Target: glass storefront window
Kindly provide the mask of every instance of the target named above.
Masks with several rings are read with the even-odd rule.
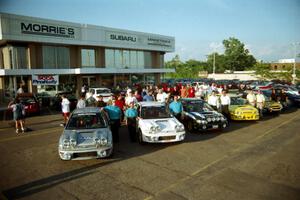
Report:
[[[95,50],[93,49],[81,49],[81,63],[82,67],[95,67]]]
[[[28,67],[28,60],[27,49],[26,47],[14,46],[12,47],[11,48],[10,46],[9,51],[10,67],[8,68],[15,69],[27,69]]]
[[[123,59],[122,58],[122,50],[115,50],[115,68],[122,68],[123,65],[122,64]]]
[[[115,62],[114,51],[113,49],[105,49],[105,62],[106,68],[114,68],[115,65],[114,60]]]
[[[146,52],[145,50],[144,54],[144,58],[145,64],[144,63],[145,68],[152,68],[152,57],[151,52]]]
[[[122,59],[123,57],[122,67],[127,68],[131,67],[130,66],[130,64],[129,51],[127,50],[123,50],[123,55]]]
[[[46,69],[58,69],[69,68],[70,66],[70,57],[69,48],[65,47],[47,46],[43,46],[43,68]]]
[[[130,68],[137,68],[137,51],[130,51]]]
[[[142,68],[146,67],[151,68],[152,66],[152,59],[151,52],[138,51],[132,50],[127,50],[109,49],[105,49],[105,58],[106,68]]]
[[[144,63],[145,65],[144,60],[144,52],[142,51],[138,51],[137,54],[137,67],[140,68],[144,68]]]

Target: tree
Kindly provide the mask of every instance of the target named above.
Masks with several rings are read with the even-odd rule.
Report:
[[[214,72],[213,71],[213,64],[215,58],[215,72],[219,73],[223,73],[226,69],[226,63],[225,56],[222,54],[215,53],[215,56],[214,53],[213,53],[207,56],[207,67],[208,65],[207,70],[210,73]]]
[[[256,62],[255,58],[251,55],[249,54],[249,50],[244,48],[244,44],[237,39],[235,38],[231,37],[227,40],[223,40],[223,44],[225,48],[225,52],[224,53],[226,65],[229,70],[237,70],[242,71],[246,68],[250,68],[254,66]]]

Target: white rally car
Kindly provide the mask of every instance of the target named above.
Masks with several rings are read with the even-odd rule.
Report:
[[[178,120],[169,113],[168,109],[164,103],[160,102],[139,102],[139,117],[137,125],[138,141],[141,143],[145,142],[152,143],[157,143],[176,142],[184,140],[185,136],[185,130],[183,124],[178,121]]]

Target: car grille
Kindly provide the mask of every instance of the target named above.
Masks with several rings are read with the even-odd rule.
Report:
[[[176,139],[176,136],[161,136],[157,139],[160,140],[172,140]]]
[[[96,157],[97,156],[97,152],[86,152],[82,153],[75,153],[73,154],[74,158],[83,157]]]
[[[77,145],[76,148],[79,149],[83,149],[94,148],[97,146],[94,144],[80,144],[82,145]]]

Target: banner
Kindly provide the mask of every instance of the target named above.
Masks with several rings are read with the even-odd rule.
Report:
[[[58,85],[59,83],[59,76],[57,75],[32,75],[32,85]]]

